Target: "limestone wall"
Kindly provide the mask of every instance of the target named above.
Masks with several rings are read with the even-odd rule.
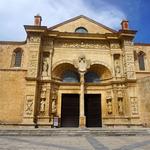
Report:
[[[0,71],[0,123],[20,123],[22,122],[23,110],[24,101],[25,95],[25,78],[26,71]]]
[[[150,76],[145,78],[139,79],[137,83],[138,83],[138,89],[140,104],[141,113],[141,117],[143,125],[148,126],[150,127]]]

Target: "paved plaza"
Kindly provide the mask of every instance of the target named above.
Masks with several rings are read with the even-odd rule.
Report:
[[[150,150],[150,136],[0,136],[0,150]]]

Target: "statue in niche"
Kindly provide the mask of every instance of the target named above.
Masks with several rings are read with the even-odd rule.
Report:
[[[111,91],[109,91],[108,90],[106,99],[107,103],[107,110],[108,114],[112,114],[112,100]]]
[[[48,76],[48,71],[49,67],[47,58],[44,58],[43,61],[42,76]]]
[[[40,103],[40,112],[45,112],[45,108],[46,96],[46,88],[44,87],[43,86],[41,90]]]
[[[52,112],[53,114],[56,113],[56,99],[53,98],[52,101]]]
[[[121,77],[121,72],[120,63],[119,59],[116,59],[115,62],[115,71],[116,77]]]
[[[45,98],[41,98],[40,105],[40,112],[45,112],[45,103],[46,99]]]
[[[112,99],[108,99],[107,102],[107,110],[108,114],[112,114]]]
[[[118,98],[118,110],[119,114],[123,114],[123,98]]]

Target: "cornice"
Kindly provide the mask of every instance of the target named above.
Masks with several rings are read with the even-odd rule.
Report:
[[[134,46],[150,46],[150,43],[134,43]]]
[[[23,45],[27,43],[26,39],[25,41],[0,41],[0,44],[3,45],[3,44],[6,45]]]

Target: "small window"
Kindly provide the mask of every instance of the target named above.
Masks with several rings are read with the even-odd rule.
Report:
[[[68,82],[72,83],[79,82],[79,76],[76,72],[68,70],[69,71],[67,71],[63,74],[63,78],[62,81],[65,82],[70,83]]]
[[[145,53],[141,51],[141,53],[140,51],[138,55],[139,69],[141,70],[145,70],[145,62],[144,61]]]
[[[98,74],[94,72],[87,72],[85,75],[85,82],[88,83],[99,83],[100,82],[100,78]]]
[[[78,27],[75,31],[77,33],[88,33],[88,30],[86,28],[82,27]]]
[[[12,67],[21,67],[22,53],[22,49],[18,48],[14,50],[12,58]]]

